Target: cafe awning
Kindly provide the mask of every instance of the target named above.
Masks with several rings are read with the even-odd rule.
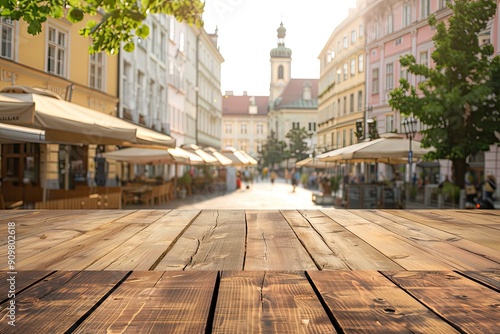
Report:
[[[169,136],[110,115],[63,100],[54,94],[44,90],[15,86],[2,89],[0,96],[0,122],[13,125],[25,126],[45,130],[45,140],[52,142],[68,142],[82,144],[110,144],[128,146],[140,145],[145,146],[175,147],[175,140]]]
[[[233,161],[225,156],[220,152],[218,152],[215,148],[211,147],[205,147],[203,150],[214,156],[218,161],[220,165],[224,166],[228,166],[232,164]]]
[[[103,152],[102,156],[107,159],[123,162],[126,162],[136,164],[147,164],[151,165],[164,164],[173,164],[177,163],[182,164],[189,164],[189,159],[185,157],[179,156],[175,156],[169,153],[167,149],[156,149],[135,147],[132,147],[104,153]]]
[[[181,145],[181,148],[197,155],[206,163],[204,164],[213,165],[219,165],[219,161],[212,155],[206,152],[198,146],[194,144],[183,144],[185,145]]]
[[[235,166],[246,166],[257,165],[258,163],[256,160],[243,150],[239,150],[233,147],[226,147],[222,152],[222,154],[233,161],[232,165]]]
[[[0,123],[0,143],[18,143],[22,142],[41,143],[45,143],[45,131],[43,130],[30,128],[8,124]]]

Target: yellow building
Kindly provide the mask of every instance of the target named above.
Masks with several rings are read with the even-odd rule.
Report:
[[[320,74],[318,94],[319,113],[318,128],[318,147],[320,151],[325,152],[354,144],[366,136],[365,127],[366,120],[365,71],[365,41],[362,17],[352,9],[347,18],[334,30],[319,56],[320,64]]]
[[[103,54],[89,55],[88,50],[90,40],[79,35],[78,30],[84,27],[84,23],[73,24],[65,19],[50,19],[42,25],[42,31],[37,37],[27,33],[27,24],[23,21],[11,21],[3,17],[0,23],[3,37],[0,47],[0,90],[14,86],[39,87],[58,94],[66,100],[116,117],[117,95],[117,82],[118,56]],[[35,187],[40,193],[41,188],[71,188],[80,183],[86,184],[99,171],[104,180],[99,180],[100,184],[104,183],[110,185],[109,181],[115,179],[114,164],[100,164],[97,171],[94,158],[99,151],[105,150],[104,146],[86,145],[75,143],[61,145],[56,143],[11,143],[2,139],[1,150],[2,154],[1,175],[3,182],[3,192],[5,193],[6,179],[16,187]]]

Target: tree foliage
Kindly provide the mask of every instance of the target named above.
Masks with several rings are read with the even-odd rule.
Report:
[[[262,148],[261,154],[261,158],[263,166],[268,166],[272,167],[276,164],[281,163],[285,158],[285,151],[287,146],[286,142],[277,139],[275,132],[271,130],[266,142],[264,144]]]
[[[149,33],[149,28],[144,22],[148,14],[157,14],[162,13],[174,16],[177,20],[200,26],[204,25],[201,17],[204,7],[204,2],[197,0],[151,0],[131,1],[105,0],[88,0],[84,1],[74,0],[48,0],[44,1],[28,0],[0,0],[0,6],[1,16],[10,18],[14,20],[24,20],[28,25],[27,32],[32,35],[38,35],[42,30],[42,24],[49,18],[66,18],[73,23],[83,21],[87,15],[102,14],[102,20],[98,22],[90,19],[86,22],[86,27],[80,31],[81,35],[93,39],[89,52],[94,53],[104,51],[115,54],[123,43],[125,50],[132,51],[135,45],[134,36],[141,38],[147,37]]]
[[[487,28],[488,21],[494,16],[496,9],[496,0],[457,0],[448,3],[453,15],[448,20],[438,22],[434,16],[429,17],[429,24],[437,29],[433,39],[435,48],[432,53],[433,67],[418,63],[413,55],[403,56],[400,60],[401,66],[408,67],[408,72],[421,79],[417,86],[412,85],[405,79],[400,79],[400,86],[391,92],[389,104],[404,115],[413,114],[424,125],[422,143],[424,147],[432,147],[433,151],[426,156],[430,159],[451,159],[454,173],[453,177],[456,184],[463,188],[466,162],[467,157],[481,151],[487,151],[490,144],[496,142],[494,133],[500,123],[498,94],[500,82],[500,57],[493,57],[493,48],[490,44],[480,45],[479,34]]]
[[[300,129],[291,129],[285,136],[289,141],[289,148],[290,156],[293,157],[293,156],[299,161],[305,159],[308,155],[307,151],[310,149],[307,145],[306,139],[311,137],[305,128]]]

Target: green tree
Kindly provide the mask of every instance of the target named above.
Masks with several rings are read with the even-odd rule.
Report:
[[[404,115],[412,114],[426,126],[422,131],[422,146],[434,148],[426,157],[430,159],[448,159],[452,161],[454,182],[463,190],[466,161],[467,157],[481,151],[487,151],[489,145],[495,142],[494,132],[500,123],[499,104],[496,95],[499,91],[500,65],[500,57],[492,57],[494,51],[490,44],[480,45],[478,35],[486,29],[488,22],[496,12],[496,0],[457,0],[448,4],[452,11],[452,16],[446,21],[438,22],[434,16],[429,17],[429,24],[437,29],[433,39],[435,48],[432,53],[433,69],[417,63],[413,55],[403,56],[400,60],[401,66],[407,67],[409,72],[423,79],[416,88],[404,79],[400,80],[400,86],[391,92],[389,104]]]
[[[285,151],[287,146],[286,142],[277,139],[275,132],[271,130],[266,142],[264,144],[262,148],[261,155],[261,159],[263,166],[268,166],[272,167],[276,164],[281,163],[285,158]]]
[[[131,51],[135,48],[134,35],[141,38],[147,37],[149,33],[149,27],[143,22],[148,15],[162,13],[174,16],[178,20],[193,24],[199,27],[203,25],[201,17],[204,7],[204,2],[197,0],[144,0],[138,1],[98,0],[79,1],[75,0],[49,0],[45,1],[25,0],[9,1],[5,0],[0,2],[1,17],[8,17],[14,20],[24,20],[28,25],[27,32],[34,36],[41,32],[43,23],[49,18],[61,18],[65,17],[73,23],[83,21],[86,15],[95,15],[102,12],[102,20],[98,22],[88,19],[85,28],[80,31],[81,35],[93,39],[89,52],[93,53],[104,51],[111,53],[117,53],[122,42],[125,50]]]
[[[291,129],[285,136],[289,141],[289,150],[290,157],[296,156],[294,157],[299,161],[306,158],[308,155],[307,151],[309,150],[306,139],[311,137],[304,127],[300,129]]]

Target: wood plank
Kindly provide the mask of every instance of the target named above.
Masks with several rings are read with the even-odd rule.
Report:
[[[459,220],[468,222],[476,224],[486,225],[491,228],[500,229],[500,216],[494,213],[494,210],[445,210],[441,215],[449,216]]]
[[[214,289],[216,285],[217,273],[210,271],[171,271],[167,272],[149,271],[135,271],[76,329],[74,333],[197,333],[204,333],[208,322]]]
[[[347,267],[347,269],[356,270],[375,270],[387,268],[383,270],[399,270],[404,269],[393,260],[383,254],[359,237],[336,222],[319,210],[305,210],[300,212],[309,222],[314,230],[318,232],[328,246],[334,253]]]
[[[394,284],[381,274],[375,271],[310,271],[308,275],[324,300],[329,310],[345,333],[457,333],[456,330]]]
[[[213,219],[215,224],[200,240],[199,246],[197,250],[186,267],[189,270],[242,270],[245,258],[246,225],[245,218],[245,213],[242,211],[231,211],[227,210],[213,211],[205,211],[206,213],[213,215]],[[201,214],[197,221],[201,220],[204,216]]]
[[[454,269],[453,264],[446,260],[432,255],[416,246],[408,243],[406,239],[377,225],[372,223],[368,220],[356,215],[356,212],[363,210],[333,210],[331,211],[321,210],[335,221],[360,238],[377,250],[395,262],[406,270],[449,270]]]
[[[385,273],[389,278],[403,288],[415,298],[459,329],[463,332],[474,333],[498,333],[500,325],[500,319],[498,310],[500,303],[500,293],[494,291],[480,284],[453,272],[448,272],[411,272]]]
[[[134,219],[135,214],[129,215],[110,223],[91,230],[76,238],[60,243],[31,256],[26,254],[19,260],[18,268],[25,270],[38,270],[42,269],[51,270],[83,270],[103,256],[131,238],[134,234],[147,227],[150,223],[141,223],[139,218],[145,214],[143,213],[137,215],[139,219]],[[80,224],[86,224],[82,220]]]
[[[203,210],[184,232],[175,239],[168,251],[169,252],[164,253],[159,262],[154,266],[154,270],[182,270],[186,269],[188,265],[191,265],[193,257],[196,255],[203,240],[217,225],[216,216],[215,211],[210,211],[210,212]]]
[[[88,212],[82,216],[78,216],[76,209],[74,217],[70,215],[58,216],[55,220],[50,217],[46,217],[45,221],[49,221],[48,226],[41,229],[36,225],[32,225],[34,231],[39,233],[28,237],[23,237],[26,232],[20,232],[16,225],[16,249],[18,254],[18,258],[25,259],[36,254],[68,241],[72,241],[76,238],[84,235],[90,231],[96,229],[103,228],[118,218],[124,216],[123,213],[118,216],[115,214],[106,213],[105,210],[99,210],[92,212]],[[0,248],[0,256],[6,256],[7,252],[7,248]],[[37,225],[44,225],[45,223],[40,222]]]
[[[272,210],[246,210],[247,228],[247,243],[246,256],[244,270],[288,270],[292,271],[301,270],[317,270],[316,265],[302,245],[280,212]]]
[[[247,271],[222,272],[214,319],[212,333],[336,333],[335,329],[303,272],[277,272]]]
[[[461,271],[463,272],[458,272],[461,274],[495,290],[500,293],[500,271],[488,271],[484,272],[470,271]]]
[[[0,291],[3,291],[2,297],[5,297],[2,302],[8,300],[7,296],[10,289],[10,282],[6,280],[14,275],[15,285],[15,293],[17,294],[28,287],[36,282],[45,278],[49,276],[54,272],[50,271],[19,271],[14,274],[6,271],[0,271]],[[2,300],[0,297],[0,301]]]
[[[19,333],[63,333],[69,329],[83,316],[90,310],[125,276],[126,272],[114,272],[110,271],[94,272],[89,271],[85,272],[59,272],[52,275],[43,281],[29,288],[15,298],[17,309],[15,330]],[[8,333],[12,328],[8,325],[5,311],[6,303],[1,306],[0,333]]]
[[[185,210],[181,211],[175,211],[165,215],[131,237],[131,238],[103,256],[87,267],[87,270],[150,270],[158,260],[173,244],[177,239],[199,214],[199,210]]]
[[[489,228],[483,225],[479,225],[462,221],[453,217],[449,217],[440,211],[445,212],[448,210],[392,210],[391,214],[402,216],[408,219],[411,219],[426,225],[452,233],[460,237],[494,249],[500,252],[500,243],[497,241],[500,240],[500,233],[497,229]]]
[[[281,213],[287,221],[294,232],[315,263],[317,268],[324,270],[349,269],[349,267],[344,258],[338,255],[339,252],[335,249],[336,245],[332,243],[327,243],[324,236],[321,235],[301,213],[295,210],[283,210]],[[319,214],[319,211],[314,213]]]
[[[466,270],[489,270],[500,269],[500,253],[492,249],[465,240],[461,243],[472,248],[470,249],[461,248],[458,244],[462,239],[453,237],[453,235],[447,234],[438,230],[430,228],[384,211],[356,211],[357,215],[366,219],[402,237],[406,238],[408,243],[428,252],[434,256],[445,259],[457,269]],[[487,252],[489,257],[485,256],[482,252]]]

